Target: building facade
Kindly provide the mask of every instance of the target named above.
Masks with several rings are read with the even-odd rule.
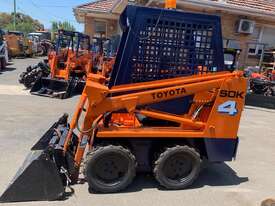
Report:
[[[238,62],[238,67],[256,66],[260,65],[263,57],[263,51],[271,49],[275,49],[275,0],[177,0],[177,9],[189,12],[194,12],[212,14],[221,16],[223,37],[224,41],[224,47],[239,49],[241,50]],[[74,8],[74,13],[77,21],[85,24],[85,32],[91,36],[104,36],[109,38],[113,36],[121,33],[118,21],[120,14],[129,2],[126,0],[99,0],[94,2],[78,6],[79,7]],[[164,7],[164,2],[159,0],[139,0],[129,3],[153,7]]]

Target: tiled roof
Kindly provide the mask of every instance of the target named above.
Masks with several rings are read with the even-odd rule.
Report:
[[[273,12],[275,13],[275,0],[226,0],[226,3],[242,7],[246,8],[250,8],[255,9],[266,11]]]
[[[222,1],[227,4],[230,5],[238,6],[244,8],[244,9],[249,8],[261,10],[264,12],[274,12],[275,14],[275,0],[208,0],[211,1]],[[81,5],[76,8],[79,9],[87,9],[96,12],[110,12],[114,6],[118,3],[118,0],[96,0],[96,1]],[[159,0],[155,0],[157,1]]]
[[[115,5],[117,2],[117,0],[96,0],[96,1],[78,6],[77,9],[86,9],[97,12],[107,12],[111,11],[111,10]]]

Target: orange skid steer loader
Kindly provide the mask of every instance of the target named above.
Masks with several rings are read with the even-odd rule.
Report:
[[[71,97],[75,94],[81,94],[85,85],[85,80],[87,76],[92,70],[92,54],[90,51],[90,40],[89,36],[78,32],[67,31],[63,30],[58,30],[58,36],[57,41],[56,50],[51,52],[48,56],[48,61],[50,68],[50,75],[47,77],[42,77],[37,80],[31,89],[31,94],[50,97],[57,97],[62,99]]]
[[[116,54],[115,48],[109,48],[107,47],[112,47],[114,43],[109,39],[104,38],[100,38],[94,37],[93,40],[93,49],[95,54],[93,64],[94,62],[93,70],[94,68],[94,73],[100,74],[107,78],[108,79],[111,73],[115,62],[115,58]]]
[[[43,136],[34,146],[22,167],[18,172],[12,182],[0,198],[2,202],[30,201],[35,200],[54,200],[64,197],[65,187],[69,184],[77,183],[82,163],[85,177],[92,192],[111,193],[120,191],[129,186],[138,172],[144,172],[153,173],[157,181],[164,187],[168,189],[183,189],[192,185],[199,175],[202,161],[219,162],[230,161],[235,157],[238,144],[238,130],[245,99],[247,81],[240,72],[234,72],[224,71],[223,47],[220,20],[218,16],[180,12],[175,10],[148,8],[128,5],[121,16],[120,22],[123,30],[123,34],[110,79],[109,84],[105,84],[106,78],[98,74],[89,74],[85,86],[74,114],[69,125],[67,115],[62,116]],[[125,114],[127,121],[131,116],[133,121],[122,122],[117,119],[117,115],[121,118]]]

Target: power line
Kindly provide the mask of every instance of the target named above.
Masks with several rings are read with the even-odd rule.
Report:
[[[66,21],[74,25],[77,23],[78,24],[79,24],[76,20],[68,19],[64,18],[60,16],[58,16],[50,12],[44,8],[41,7],[55,7],[57,8],[62,6],[63,8],[63,5],[54,5],[50,6],[44,5],[40,5],[35,2],[32,0],[30,0],[31,5],[38,9],[38,11],[40,11],[48,16],[54,17],[53,18],[57,21]],[[26,14],[28,14],[31,12],[26,12],[26,11],[22,9],[20,5],[24,3],[23,0],[15,0],[17,1],[17,5],[16,8]],[[44,21],[48,23],[52,22],[49,20],[51,19],[39,18],[36,17],[36,19]],[[64,4],[64,8],[69,7],[71,8],[71,6],[65,6]],[[37,16],[37,15],[34,15],[34,17]],[[33,13],[32,11],[31,13]]]
[[[27,15],[30,15],[29,12],[28,12],[24,10],[20,7],[17,6],[17,10],[22,12],[23,13]],[[37,20],[39,19],[44,21],[48,21],[48,19],[40,18],[41,17],[38,18],[32,15],[33,18]]]
[[[42,7],[55,8],[71,8],[71,6],[59,5],[38,5],[36,6]]]
[[[38,5],[31,0],[30,0],[31,4],[35,7],[41,10],[42,10]],[[54,15],[53,15],[49,12],[47,12],[47,16],[49,14],[55,18],[57,19],[61,19],[60,18]]]

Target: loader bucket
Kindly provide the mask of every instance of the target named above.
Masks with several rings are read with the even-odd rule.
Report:
[[[81,94],[84,88],[85,84],[85,82],[77,80],[78,79],[71,79],[67,81],[62,79],[53,79],[49,77],[42,77],[38,79],[30,90],[31,94],[42,96],[59,98],[62,99],[68,98],[74,95]]]
[[[61,198],[64,192],[64,188],[58,169],[55,164],[53,160],[51,160],[48,154],[42,150],[38,150],[36,151],[32,151],[27,157],[22,166],[18,171],[8,187],[5,191],[0,198],[0,202],[11,202],[32,201],[55,200]]]
[[[46,201],[56,200],[62,198],[65,192],[65,185],[64,176],[61,172],[60,162],[65,160],[64,156],[60,155],[63,154],[60,150],[56,150],[55,140],[55,129],[59,127],[61,121],[66,120],[67,116],[63,116],[60,120],[53,125],[32,148],[31,151],[5,191],[0,198],[0,202],[13,202],[36,201]]]

